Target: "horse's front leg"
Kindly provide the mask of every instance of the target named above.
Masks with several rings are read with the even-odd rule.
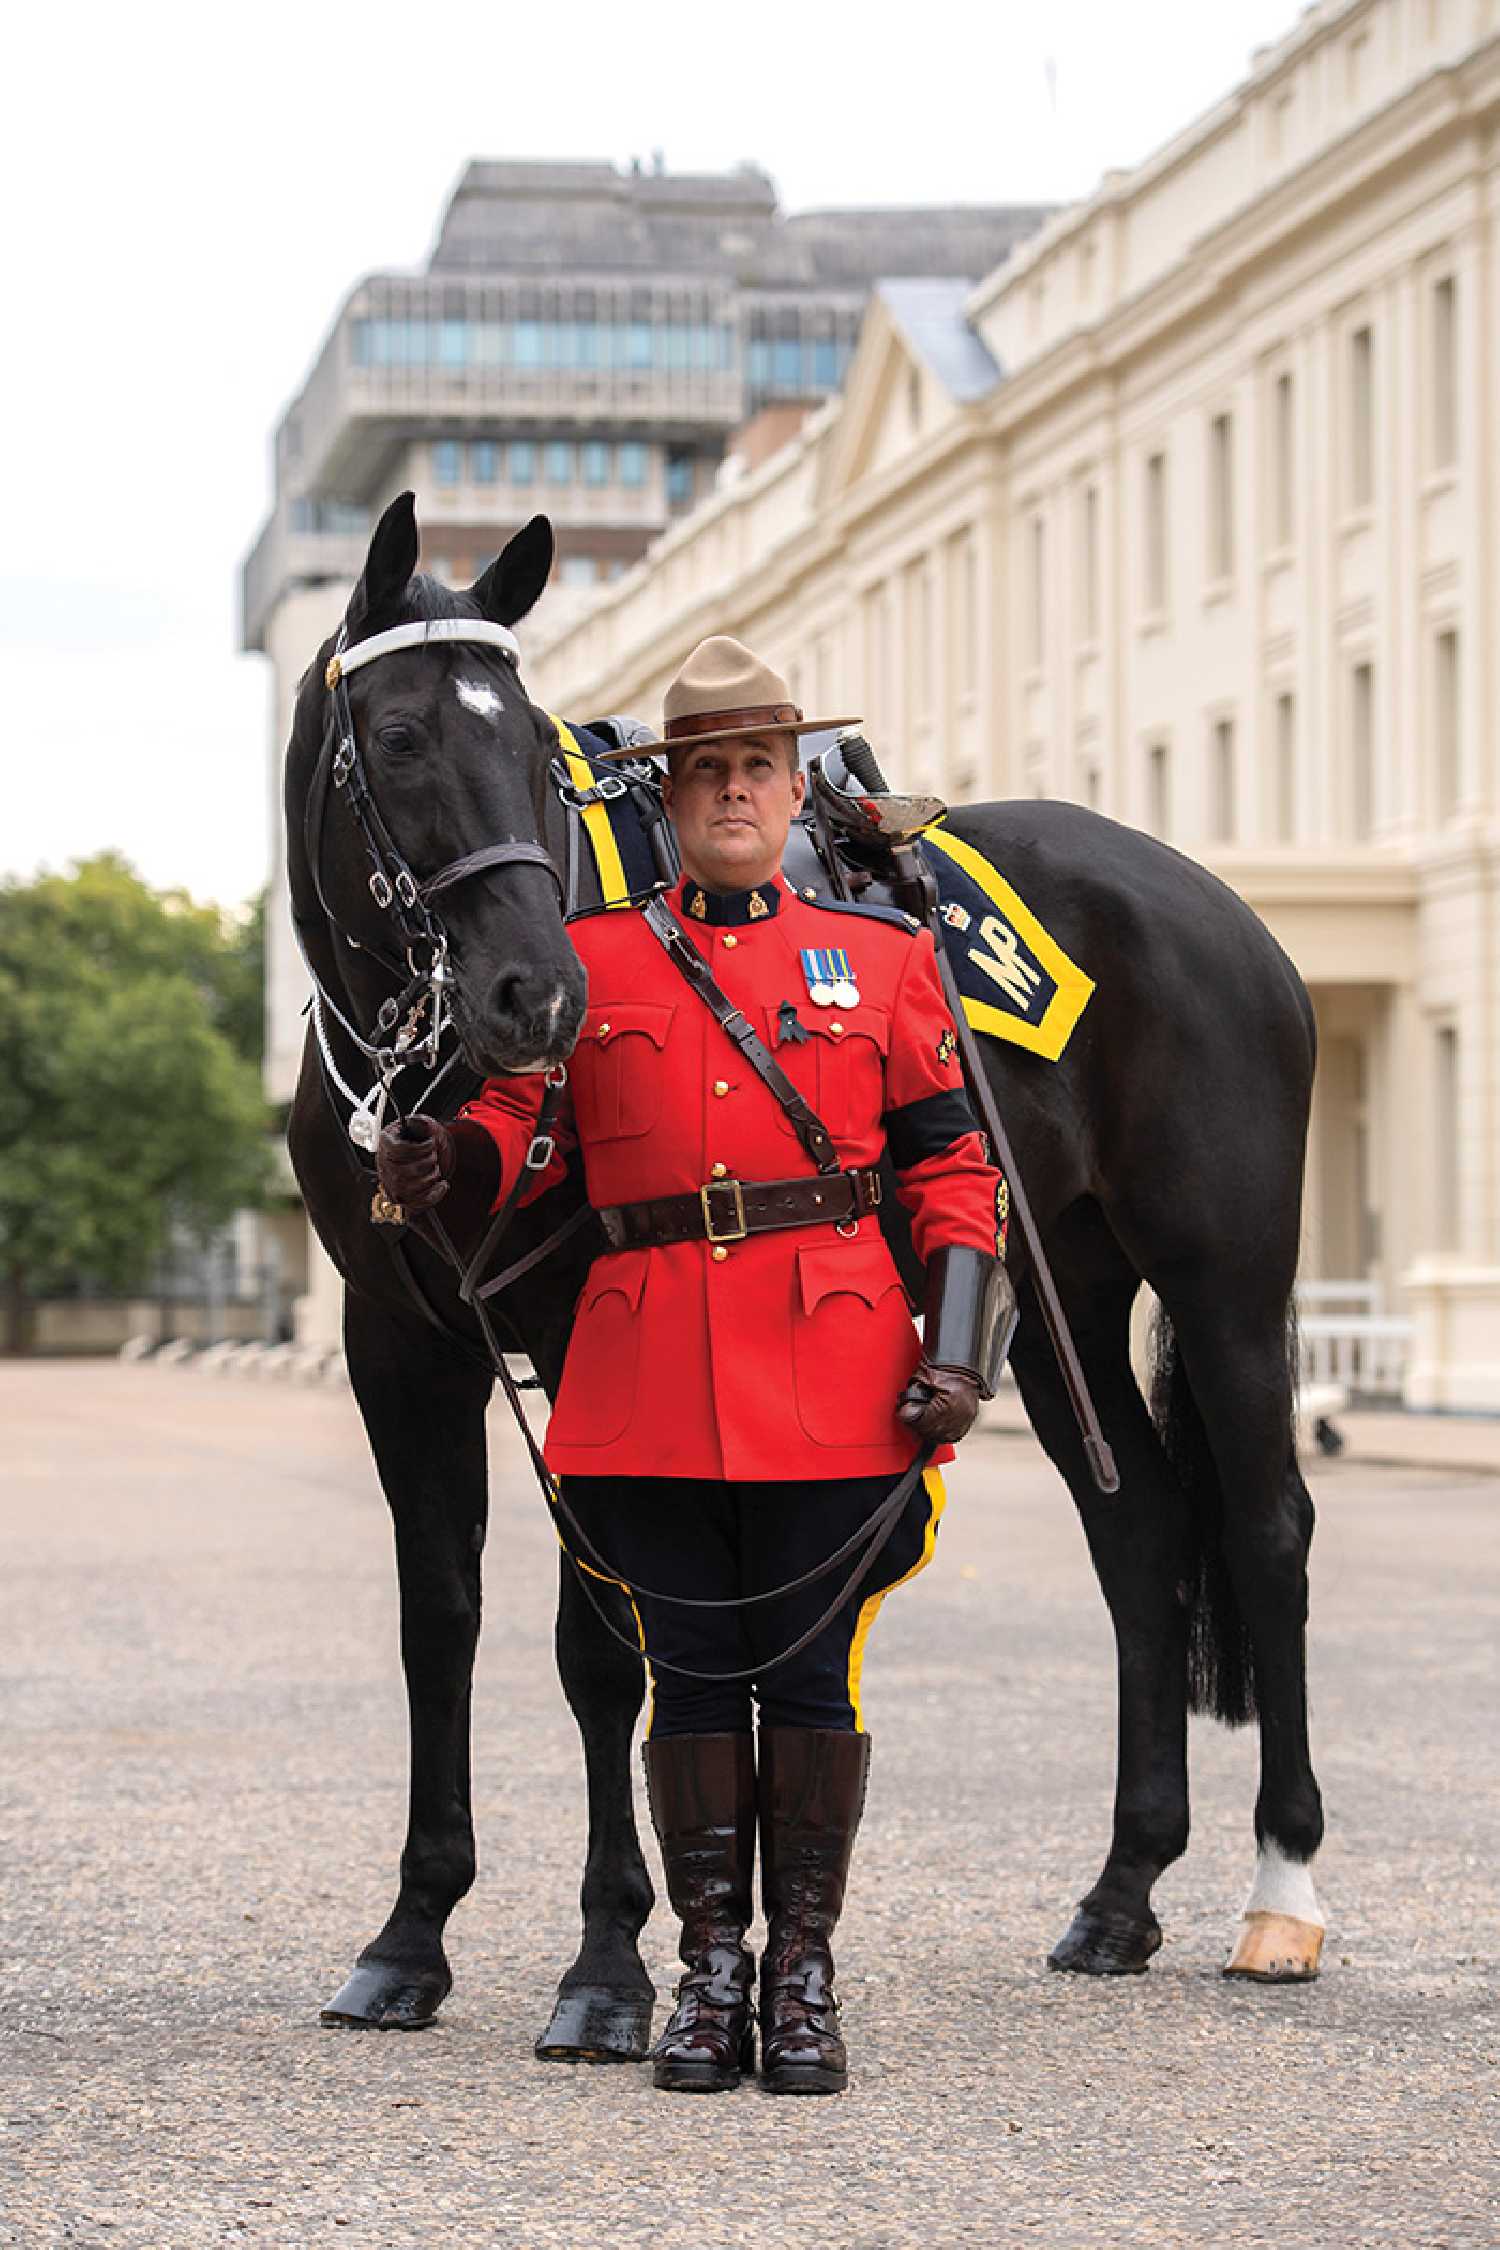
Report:
[[[540,2059],[569,2062],[640,2061],[649,2049],[654,1990],[638,1951],[638,1937],[653,1904],[653,1891],[640,1848],[634,1813],[630,1759],[634,1725],[643,1697],[644,1669],[640,1659],[609,1637],[564,1556],[556,1628],[557,1662],[564,1689],[582,1736],[586,1768],[589,1838],[582,1892],[583,1936],[579,1954],[561,1981],[552,2020],[535,2045]],[[592,1591],[623,1632],[634,1631],[632,1612],[615,1588],[600,1580]]]
[[[400,1593],[401,1649],[409,1703],[410,1775],[408,1824],[395,1909],[322,2014],[324,2023],[413,2030],[430,2022],[453,1980],[441,1940],[448,1915],[474,1882],[475,1854],[470,1792],[470,1729],[472,1676],[480,1622],[480,1564],[488,1509],[484,1412],[491,1379],[436,1331],[416,1318],[395,1315],[350,1290],[346,1297],[345,1338],[350,1376],[393,1518]]]

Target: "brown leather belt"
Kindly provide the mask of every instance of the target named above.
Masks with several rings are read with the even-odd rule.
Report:
[[[768,1182],[714,1181],[698,1191],[599,1209],[598,1215],[611,1248],[655,1247],[693,1239],[723,1245],[763,1232],[832,1223],[845,1224],[877,1208],[883,1191],[878,1171],[846,1170],[831,1174]]]

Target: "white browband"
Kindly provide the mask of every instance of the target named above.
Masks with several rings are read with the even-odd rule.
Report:
[[[519,666],[520,648],[511,630],[495,622],[457,617],[448,617],[396,626],[335,654],[327,668],[327,685],[332,690],[339,678],[389,652],[432,644],[477,644],[498,647],[512,665]]]

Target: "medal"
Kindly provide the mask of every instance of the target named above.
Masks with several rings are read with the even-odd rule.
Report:
[[[809,996],[814,1005],[821,1007],[839,1006],[847,1008],[858,1004],[860,995],[847,952],[838,948],[802,948],[800,957]]]

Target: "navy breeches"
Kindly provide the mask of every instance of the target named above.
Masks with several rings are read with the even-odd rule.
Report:
[[[634,1603],[653,1682],[649,1732],[655,1736],[749,1731],[756,1707],[763,1726],[863,1731],[860,1692],[865,1641],[885,1593],[930,1559],[944,1499],[941,1475],[929,1469],[911,1497],[895,1531],[865,1579],[808,1646],[784,1664],[772,1661],[817,1621],[854,1567],[854,1557],[800,1593],[750,1608],[695,1610],[664,1605],[639,1589],[720,1601],[752,1594],[793,1580],[826,1559],[874,1514],[897,1480],[895,1476],[803,1482],[725,1482],[693,1479],[565,1478],[565,1497],[602,1556],[618,1569]],[[750,1678],[685,1678],[674,1666],[715,1676],[749,1669]]]

